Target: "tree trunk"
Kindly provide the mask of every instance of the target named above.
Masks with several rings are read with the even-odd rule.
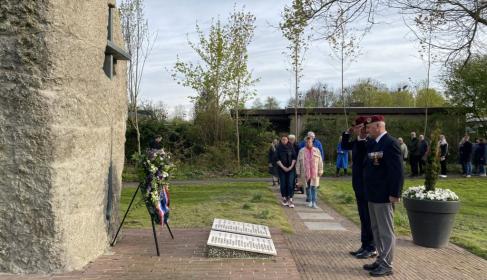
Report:
[[[295,61],[294,60],[295,68],[295,136],[298,137],[298,115],[297,111],[298,105],[298,91],[299,85],[298,87],[299,71],[298,47],[300,47],[297,45],[300,43],[296,43],[298,44],[295,46],[295,57],[294,55]]]

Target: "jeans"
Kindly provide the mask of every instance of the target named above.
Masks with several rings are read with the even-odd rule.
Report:
[[[281,196],[284,198],[292,198],[294,194],[295,175],[295,171],[293,170],[292,170],[288,172],[284,172],[283,170],[279,169],[279,176],[280,186]]]
[[[485,165],[481,164],[479,166],[478,172],[479,170],[479,175],[483,175],[487,173],[486,172]]]
[[[472,165],[470,161],[466,162],[462,162],[462,168],[463,174],[467,175],[471,175],[472,173]]]
[[[316,188],[318,187],[313,186],[309,186],[308,188],[310,191],[309,190],[310,194],[310,202],[316,203]]]

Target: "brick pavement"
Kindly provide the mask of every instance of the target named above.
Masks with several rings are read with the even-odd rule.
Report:
[[[107,253],[85,267],[82,271],[53,275],[14,275],[0,274],[0,280],[10,280],[51,279],[55,280],[68,279],[119,279],[123,280],[150,279],[279,279],[295,280],[300,279],[295,263],[282,233],[278,230],[270,230],[279,256],[266,259],[227,259],[207,258],[205,252],[206,242],[209,235],[209,230],[195,229],[173,229],[175,240],[170,239],[169,234],[165,229],[159,234],[159,240],[161,256],[157,258],[155,250],[151,229],[138,230],[130,229],[124,231],[124,237]]]
[[[354,259],[348,252],[360,248],[359,230],[357,226],[322,202],[318,201],[318,205],[324,212],[334,218],[333,222],[337,222],[346,228],[346,231],[327,230],[309,230],[303,222],[317,220],[303,220],[297,213],[305,210],[290,209],[286,207],[285,211],[296,233],[286,236],[287,243],[296,262],[302,279],[331,279],[338,280],[371,279],[367,272],[362,269],[363,264],[373,262],[374,259],[366,260]],[[487,280],[487,260],[482,259],[455,245],[451,244],[441,249],[426,248],[414,245],[410,238],[401,236],[397,241],[394,264],[394,274],[383,279],[426,280],[432,279],[441,280],[445,279],[464,280]],[[296,204],[302,203],[305,198],[299,195],[295,198]],[[276,198],[280,195],[276,191]],[[309,212],[317,213],[310,209]]]

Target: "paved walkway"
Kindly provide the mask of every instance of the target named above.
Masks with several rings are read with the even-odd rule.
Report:
[[[354,259],[348,252],[360,247],[358,227],[338,214],[322,202],[318,202],[319,209],[305,208],[305,196],[300,194],[295,196],[296,208],[292,209],[286,207],[285,211],[295,230],[295,234],[286,235],[287,243],[296,262],[302,279],[371,279],[367,272],[362,269],[363,264],[373,262],[374,259],[364,260]],[[451,244],[445,248],[437,249],[424,248],[413,244],[410,238],[404,237],[399,237],[397,242],[394,265],[394,275],[383,278],[387,279],[423,280],[432,279],[469,279],[474,280],[487,279],[487,260],[478,257],[455,245]]]

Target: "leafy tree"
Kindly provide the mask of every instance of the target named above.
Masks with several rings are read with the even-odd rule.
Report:
[[[233,58],[232,54],[230,36],[227,26],[223,25],[220,20],[212,22],[207,36],[197,24],[196,31],[198,38],[197,44],[188,40],[190,46],[200,58],[200,63],[196,64],[192,62],[183,62],[178,56],[176,64],[174,66],[172,76],[181,85],[192,88],[197,92],[196,96],[190,97],[194,103],[195,107],[195,122],[200,123],[205,129],[204,135],[207,136],[204,140],[204,144],[213,144],[219,141],[222,141],[224,125],[222,115],[227,111],[229,103],[228,96],[233,86],[230,81],[231,77],[230,63]]]
[[[275,109],[280,109],[280,107],[279,103],[275,97],[274,97],[268,96],[270,97],[267,97],[263,106],[265,110],[266,109],[268,110]]]
[[[252,104],[251,108],[254,109],[264,109],[264,105],[261,100],[261,99],[257,97],[258,98],[255,98]]]
[[[305,92],[303,101],[304,107],[331,107],[335,102],[337,97],[328,85],[318,82]]]
[[[302,66],[304,56],[307,46],[307,39],[305,36],[305,31],[307,24],[304,8],[304,4],[305,0],[293,0],[291,7],[286,6],[282,14],[282,21],[279,25],[284,37],[289,41],[288,49],[295,80],[295,119],[298,119],[297,115],[299,83],[299,79],[301,78]],[[298,134],[298,122],[295,122],[295,134]]]
[[[445,106],[446,102],[444,98],[439,92],[434,89],[430,88],[429,89],[425,88],[418,90],[418,92],[416,98],[416,106],[419,107],[440,107]]]
[[[466,113],[470,113],[482,123],[483,127],[487,127],[487,55],[475,57],[465,65],[460,61],[453,63],[452,67],[449,69],[445,81],[447,87],[446,94],[452,104],[453,105],[464,109]]]
[[[395,107],[413,107],[414,103],[414,98],[411,92],[407,90],[403,90],[391,93],[392,97],[392,101]]]
[[[228,28],[230,44],[230,63],[229,67],[230,83],[233,87],[229,94],[229,98],[235,113],[236,142],[237,164],[237,169],[240,170],[240,144],[239,121],[239,108],[244,106],[246,101],[253,97],[255,95],[255,91],[249,89],[258,81],[252,78],[252,74],[248,69],[248,52],[247,48],[251,41],[252,40],[255,28],[255,16],[250,13],[247,13],[243,11],[234,11],[230,18],[230,22]]]

